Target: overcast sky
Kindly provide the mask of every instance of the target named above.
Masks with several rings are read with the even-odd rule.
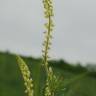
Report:
[[[96,63],[96,0],[53,0],[54,2],[54,8],[55,16],[54,20],[55,24],[54,36],[52,48],[50,52],[50,56],[56,58],[62,58],[70,62],[80,62],[84,63],[91,62]],[[22,54],[25,55],[37,56],[41,56],[42,43],[43,39],[43,34],[44,28],[43,26],[44,22],[43,13],[43,9],[42,0],[0,0],[0,50],[3,51],[9,50],[9,51]]]

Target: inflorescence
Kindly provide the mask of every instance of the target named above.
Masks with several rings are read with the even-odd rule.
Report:
[[[30,73],[29,69],[27,65],[20,56],[16,56],[17,60],[19,66],[24,80],[24,84],[26,88],[25,93],[29,94],[27,95],[29,96],[33,96],[33,81],[30,75]]]

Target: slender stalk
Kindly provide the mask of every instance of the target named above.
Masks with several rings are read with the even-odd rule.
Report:
[[[45,25],[46,29],[45,38],[43,45],[44,46],[43,53],[43,63],[48,74],[48,57],[49,59],[48,53],[50,52],[48,52],[50,48],[50,47],[51,43],[50,45],[51,41],[50,43],[51,39],[52,35],[51,37],[52,30],[51,30],[53,27],[52,21],[53,22],[51,18],[53,15],[53,11],[52,13],[53,9],[51,0],[45,0],[43,1],[45,10],[45,16],[47,20],[47,23]],[[47,7],[46,8],[46,6],[47,6]]]
[[[49,25],[48,30],[46,41],[45,51],[44,62],[46,68],[47,74],[48,72],[48,50],[50,39],[50,21],[51,19],[49,15],[49,21],[48,25],[49,23],[48,27]]]

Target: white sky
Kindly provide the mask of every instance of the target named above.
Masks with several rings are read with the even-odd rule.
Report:
[[[91,62],[96,63],[96,0],[53,0],[54,2],[54,6],[55,16],[54,21],[56,26],[55,26],[53,43],[52,48],[50,52],[50,56],[56,58],[62,58],[70,62],[80,62],[84,63]],[[42,0],[0,0],[0,50],[3,51],[8,50],[12,52],[19,53],[24,55],[41,56],[42,43],[43,39],[43,34],[44,28],[43,26],[44,22],[43,13],[43,9]]]

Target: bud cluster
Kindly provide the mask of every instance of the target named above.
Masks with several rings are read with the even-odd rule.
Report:
[[[25,92],[29,95],[27,96],[33,96],[33,81],[30,75],[30,72],[28,67],[26,63],[25,65],[25,63],[21,57],[19,56],[17,56],[17,61],[19,66],[24,80],[24,84],[26,88]]]
[[[49,67],[47,80],[46,81],[46,85],[45,92],[45,96],[55,96],[55,93],[54,93],[56,89],[56,86],[58,81],[56,77],[53,72],[52,68],[50,67]]]
[[[45,18],[49,18],[49,16],[54,16],[53,9],[52,0],[43,0],[43,3],[45,11],[44,14],[45,14]]]

